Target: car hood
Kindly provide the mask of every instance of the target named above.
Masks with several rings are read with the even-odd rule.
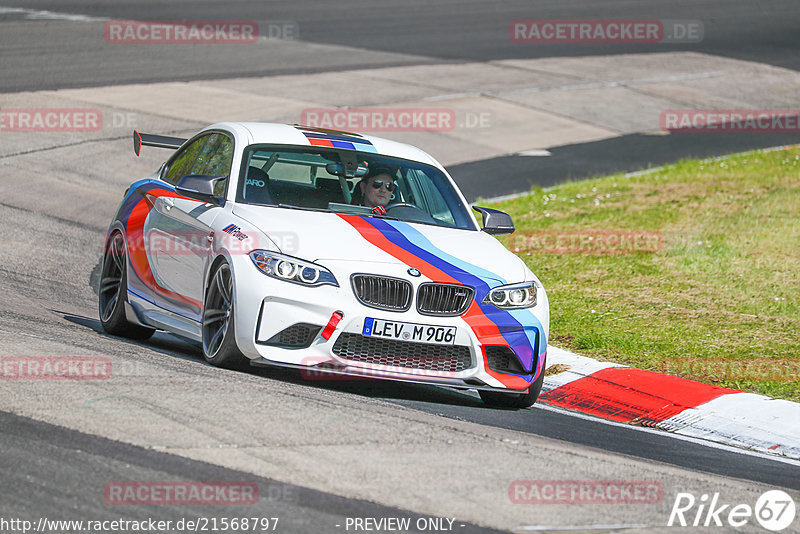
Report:
[[[282,253],[325,265],[325,260],[400,264],[416,267],[433,265],[444,271],[455,268],[467,271],[484,279],[512,283],[530,279],[530,272],[521,260],[509,251],[495,238],[483,232],[457,229],[368,217],[265,206],[235,205],[233,213],[258,229],[271,239]]]

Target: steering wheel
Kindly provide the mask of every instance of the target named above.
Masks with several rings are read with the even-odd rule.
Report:
[[[402,202],[387,207],[387,214],[391,215],[400,219],[416,222],[436,223],[435,219],[423,209],[413,204]]]
[[[401,202],[399,203],[392,204],[386,207],[387,211],[387,212],[396,208],[412,208],[416,210],[423,211],[422,208],[410,203]]]

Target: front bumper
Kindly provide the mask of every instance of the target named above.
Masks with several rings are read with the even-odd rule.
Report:
[[[541,373],[547,344],[542,321],[550,317],[546,310],[547,300],[522,314],[516,313],[516,320],[503,322],[500,318],[509,314],[493,314],[491,310],[480,310],[476,304],[462,317],[434,317],[418,313],[415,306],[404,312],[394,312],[366,307],[357,300],[349,283],[349,273],[334,272],[342,286],[307,287],[265,277],[243,261],[234,271],[236,296],[235,317],[237,344],[253,365],[275,365],[297,368],[308,378],[328,379],[343,376],[365,377],[466,388],[524,392]],[[379,338],[362,335],[366,318],[434,326],[457,327],[453,345],[440,345]],[[502,372],[490,366],[486,350],[488,346],[509,348],[521,357],[520,367],[517,373]],[[373,272],[408,279],[404,265],[383,264],[373,267]],[[323,330],[337,311],[343,317],[327,340],[322,336]],[[414,280],[415,287],[423,280]]]

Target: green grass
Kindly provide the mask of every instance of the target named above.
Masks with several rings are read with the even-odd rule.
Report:
[[[687,160],[650,173],[631,177],[617,175],[569,183],[497,204],[513,216],[518,231],[503,240],[537,273],[549,294],[551,313],[551,343],[585,355],[718,385],[800,401],[800,148],[770,152],[749,153],[718,160]],[[586,253],[590,248],[573,246],[570,253],[550,253],[525,236],[579,233],[600,236],[627,230],[660,236],[663,247],[657,252]]]

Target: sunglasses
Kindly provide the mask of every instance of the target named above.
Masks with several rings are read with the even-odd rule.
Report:
[[[397,185],[395,182],[391,181],[378,180],[374,180],[371,185],[374,189],[378,190],[385,185],[387,190],[391,192],[395,189]]]

